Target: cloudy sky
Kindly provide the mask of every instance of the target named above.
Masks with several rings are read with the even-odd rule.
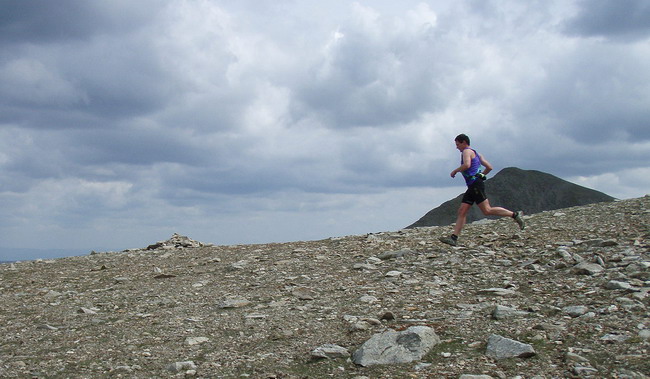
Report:
[[[462,179],[448,177],[460,158],[452,141],[459,132],[469,134],[473,145],[499,170],[508,166],[540,170],[620,198],[643,197],[650,186],[650,4],[645,0],[500,0],[372,1],[234,0],[3,0],[0,4],[0,243],[5,259],[34,258],[21,249],[108,251],[143,247],[179,233],[203,242],[222,244],[279,242],[398,230],[464,190]]]

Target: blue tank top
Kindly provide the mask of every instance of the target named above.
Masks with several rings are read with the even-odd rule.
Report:
[[[469,186],[474,183],[476,179],[475,175],[480,172],[481,163],[480,162],[480,156],[476,150],[468,148],[475,152],[475,157],[471,160],[470,164],[470,168],[466,170],[461,172],[466,182],[467,186]],[[463,164],[462,157],[462,151],[461,154],[461,165]]]

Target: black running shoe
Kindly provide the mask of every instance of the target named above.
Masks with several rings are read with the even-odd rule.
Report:
[[[453,246],[457,246],[457,241],[454,239],[450,237],[440,237],[439,240],[444,243]]]
[[[515,221],[519,226],[521,230],[524,230],[525,226],[525,223],[523,219],[524,213],[523,211],[519,211],[517,212],[516,212],[514,217],[513,217]]]

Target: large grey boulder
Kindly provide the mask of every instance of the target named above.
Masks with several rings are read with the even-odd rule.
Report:
[[[386,364],[406,363],[419,360],[429,352],[431,348],[440,342],[440,339],[432,328],[425,326],[413,326],[401,332],[390,330],[376,334],[363,344],[353,355],[352,359],[354,363],[363,366]]]

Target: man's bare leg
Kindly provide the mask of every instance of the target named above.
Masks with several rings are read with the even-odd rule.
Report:
[[[448,237],[440,237],[439,240],[444,243],[454,246],[458,245],[457,244],[457,240],[463,228],[466,223],[466,217],[471,207],[471,204],[461,203],[461,204],[458,210],[457,218],[453,234]]]
[[[477,205],[484,215],[488,216],[493,215],[491,216],[513,217],[514,212],[501,207],[494,207],[490,206],[488,198],[484,201]]]
[[[472,205],[470,204],[465,203],[461,203],[461,204],[458,210],[457,218],[454,230],[454,235],[459,236],[462,230],[466,223],[466,217]]]
[[[484,215],[488,216],[490,215],[494,216],[509,217],[513,218],[514,220],[519,226],[522,231],[526,227],[523,219],[523,211],[513,212],[507,209],[500,207],[491,207],[487,199],[478,205]]]

